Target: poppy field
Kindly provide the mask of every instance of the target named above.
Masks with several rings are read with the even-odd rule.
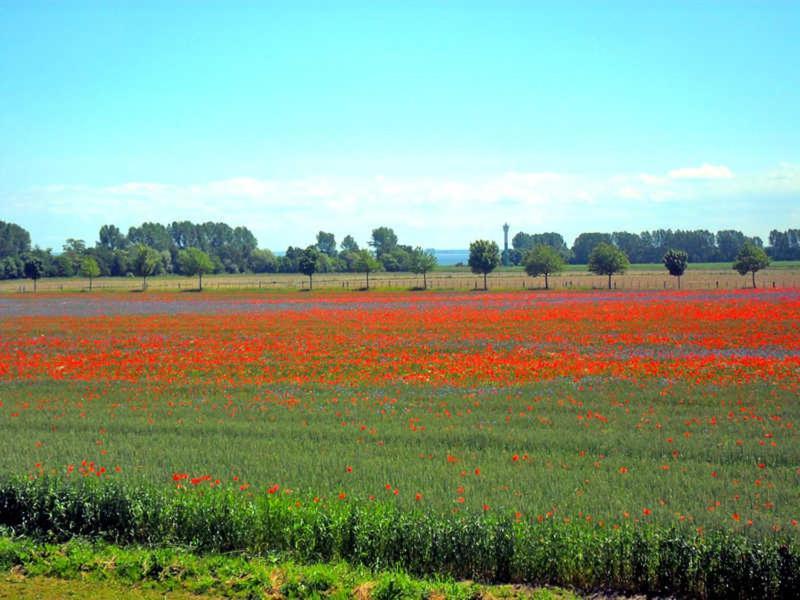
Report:
[[[423,293],[405,292],[265,294],[256,293],[43,295],[0,297],[0,476],[20,515],[22,498],[45,485],[78,489],[150,490],[177,503],[225,497],[232,507],[280,506],[285,515],[393,515],[407,525],[416,518],[452,524],[507,523],[513,540],[542,531],[574,538],[573,550],[592,540],[663,532],[696,545],[715,536],[784,548],[783,560],[796,560],[800,525],[800,294],[796,289],[719,291]],[[488,568],[488,578],[526,578],[521,566],[516,575]],[[555,582],[598,584],[565,575]]]

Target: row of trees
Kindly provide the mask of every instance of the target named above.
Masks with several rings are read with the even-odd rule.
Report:
[[[232,228],[224,223],[212,223],[194,224],[185,220],[165,226],[157,223],[144,223],[138,227],[131,227],[126,236],[116,225],[105,225],[100,228],[97,243],[89,247],[84,240],[67,238],[60,254],[56,254],[50,249],[31,248],[29,233],[16,224],[0,222],[0,278],[9,279],[24,277],[24,263],[29,258],[36,258],[41,264],[42,276],[69,277],[82,274],[82,263],[89,257],[97,264],[99,275],[112,276],[136,275],[142,260],[142,247],[151,250],[145,262],[153,266],[151,274],[186,274],[178,257],[183,250],[195,248],[207,254],[212,264],[212,272],[225,272],[234,273],[258,270],[265,262],[274,264],[275,259],[271,252],[258,250],[256,240],[252,233],[245,227]]]
[[[223,223],[194,224],[185,220],[165,226],[157,223],[144,223],[138,227],[131,227],[126,236],[114,224],[100,227],[97,243],[91,248],[82,240],[69,238],[63,246],[61,254],[56,255],[49,249],[31,248],[29,232],[15,224],[0,222],[0,279],[29,278],[35,281],[47,276],[69,277],[77,275],[88,278],[90,290],[94,278],[100,276],[141,276],[145,288],[148,276],[172,273],[198,277],[198,286],[202,289],[202,275],[209,273],[271,272],[300,273],[306,274],[312,287],[314,274],[341,271],[365,273],[368,288],[370,273],[383,270],[421,273],[427,288],[427,273],[435,267],[436,259],[431,252],[398,243],[397,235],[390,227],[375,228],[366,248],[361,248],[351,235],[347,235],[338,247],[333,233],[319,231],[315,243],[305,248],[289,246],[283,256],[275,256],[271,251],[257,248],[257,240],[246,227],[232,228]]]
[[[556,250],[565,261],[575,264],[588,264],[591,251],[600,243],[610,244],[624,252],[631,263],[658,263],[669,249],[679,249],[686,252],[691,262],[730,262],[735,260],[740,249],[747,243],[763,249],[763,241],[758,237],[749,237],[737,230],[721,230],[715,234],[705,230],[679,230],[661,229],[638,234],[626,232],[602,233],[581,233],[575,240],[571,248],[567,246],[562,236],[554,232],[535,234],[520,232],[513,237],[508,259],[511,264],[522,265],[525,253],[538,245],[547,245]],[[769,237],[769,245],[766,249],[767,255],[774,260],[800,260],[800,229],[790,229],[784,232],[772,230]]]
[[[208,273],[273,272],[302,273],[308,276],[311,287],[315,273],[340,272],[364,272],[369,287],[369,273],[382,270],[420,273],[427,288],[426,274],[436,266],[436,259],[429,251],[401,244],[391,227],[374,228],[366,248],[361,248],[351,235],[347,235],[338,246],[334,234],[320,230],[314,243],[306,247],[288,247],[283,256],[276,256],[268,250],[258,248],[256,239],[246,227],[233,228],[223,223],[174,222],[169,225],[146,223],[129,229],[126,236],[114,224],[100,227],[97,243],[91,248],[81,239],[67,239],[60,254],[31,247],[29,233],[16,224],[0,222],[0,279],[83,276],[91,279],[103,275],[142,277],[144,286],[148,276],[163,274],[197,275],[202,287],[202,275]],[[528,234],[520,231],[513,237],[510,262],[524,265],[529,272],[531,261],[587,263],[592,271],[593,257],[599,247],[604,253],[625,256],[625,262],[661,262],[670,251],[682,252],[690,262],[706,262],[724,257],[736,260],[742,247],[763,250],[760,238],[748,238],[740,232],[729,230],[717,232],[658,230],[637,235],[625,232],[580,234],[570,249],[558,233]],[[785,232],[772,231],[766,256],[800,260],[800,230],[790,229]],[[475,270],[473,256],[491,255],[497,244],[474,251],[470,247],[470,266]],[[553,271],[537,269],[547,279]],[[491,259],[474,258],[486,266]],[[474,271],[486,275],[490,271]]]
[[[316,268],[315,272],[366,272],[365,261],[368,257],[375,261],[370,271],[381,270],[391,272],[418,272],[421,267],[433,260],[432,254],[417,247],[401,244],[392,228],[382,226],[373,230],[366,248],[361,248],[351,235],[346,235],[338,246],[334,234],[322,231],[318,232],[315,243],[305,248],[289,246],[282,257],[277,258],[277,272],[307,272],[302,268],[301,259],[312,249],[318,253],[313,260]]]
[[[566,262],[562,249],[546,243],[539,243],[526,251],[521,260],[527,274],[532,277],[545,276],[545,288],[549,289],[549,276],[563,270]],[[592,248],[587,257],[588,271],[608,277],[608,288],[612,289],[612,275],[624,273],[630,265],[629,257],[623,250],[611,243],[601,241]],[[484,275],[484,289],[487,289],[487,275],[501,263],[501,256],[497,243],[486,240],[478,240],[470,244],[469,266],[474,273]],[[770,264],[770,260],[764,249],[750,241],[745,241],[734,258],[733,268],[743,276],[751,272],[753,288],[756,287],[755,273],[765,268]],[[680,278],[686,270],[690,257],[686,251],[678,249],[668,249],[660,259],[671,276],[676,276],[680,290]]]

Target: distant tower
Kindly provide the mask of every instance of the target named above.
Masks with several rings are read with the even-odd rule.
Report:
[[[502,255],[502,263],[504,266],[508,266],[510,261],[509,260],[508,237],[509,226],[506,222],[503,226],[504,236],[504,249]]]

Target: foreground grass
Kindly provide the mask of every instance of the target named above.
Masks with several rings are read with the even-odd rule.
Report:
[[[507,599],[565,600],[576,597],[566,590],[512,586],[490,586],[473,583],[414,578],[401,571],[376,572],[339,563],[303,565],[277,558],[248,557],[241,555],[198,555],[181,548],[124,547],[78,539],[62,544],[49,544],[29,539],[4,536],[0,538],[0,598],[84,597],[101,598],[158,598],[168,594],[170,598],[213,597],[239,598],[354,598],[379,600],[400,598]]]
[[[566,587],[589,592],[600,589],[629,594],[663,594],[712,598],[800,598],[800,546],[780,534],[758,539],[737,534],[717,532],[703,535],[673,528],[643,527],[597,528],[582,522],[547,521],[531,524],[485,515],[438,516],[416,511],[401,511],[390,505],[340,502],[327,504],[270,494],[249,499],[227,489],[171,491],[89,480],[81,483],[44,479],[35,481],[0,481],[0,524],[9,532],[61,545],[78,536],[115,544],[157,547],[145,562],[122,568],[119,560],[113,561],[115,570],[142,570],[156,577],[173,572],[171,547],[189,548],[197,553],[279,557],[305,564],[342,562],[377,571],[401,570],[419,577],[438,577],[494,583]],[[65,574],[92,560],[79,545],[77,559],[63,563]],[[12,567],[18,553],[12,548],[7,554]],[[197,570],[190,572],[192,581],[196,580]],[[459,597],[454,590],[445,597]],[[410,597],[390,594],[387,598]]]

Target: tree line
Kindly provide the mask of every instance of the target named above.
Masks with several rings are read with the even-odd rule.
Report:
[[[202,288],[202,275],[208,273],[304,273],[312,284],[314,273],[341,272],[365,272],[368,288],[370,272],[380,271],[420,273],[427,284],[426,274],[436,266],[436,260],[431,252],[399,243],[398,237],[391,228],[382,226],[372,230],[371,238],[363,249],[349,234],[338,245],[333,233],[320,231],[313,243],[304,248],[289,246],[281,257],[268,250],[259,248],[255,236],[244,226],[232,228],[228,224],[211,222],[196,224],[188,221],[174,222],[168,225],[146,222],[123,233],[116,225],[103,225],[98,232],[98,240],[91,246],[81,239],[68,238],[58,254],[49,249],[31,247],[30,233],[17,224],[0,222],[0,279],[30,278],[35,281],[43,277],[88,277],[91,286],[93,278],[100,276],[120,276],[141,277],[145,287],[147,277],[165,274],[198,276],[198,284]]]
[[[308,276],[310,286],[316,273],[341,272],[365,272],[368,288],[370,273],[377,271],[420,273],[427,284],[426,274],[436,266],[436,258],[428,251],[400,243],[393,228],[382,226],[374,229],[365,247],[361,247],[351,235],[346,235],[339,244],[332,232],[319,231],[314,241],[306,247],[289,246],[281,257],[261,247],[250,230],[242,226],[232,228],[224,223],[173,222],[167,225],[147,222],[124,233],[114,224],[103,225],[93,246],[80,239],[68,238],[59,253],[31,246],[30,234],[19,225],[0,221],[0,279],[83,276],[92,279],[99,276],[140,276],[146,286],[146,277],[163,274],[197,275],[202,287],[202,275],[208,273],[302,273]],[[682,231],[666,229],[633,234],[626,232],[580,234],[569,248],[560,234],[553,232],[530,234],[521,231],[512,238],[512,247],[501,262],[526,266],[529,252],[542,246],[552,249],[563,262],[591,265],[591,253],[600,245],[618,250],[632,263],[659,263],[670,249],[685,253],[689,262],[735,261],[740,250],[746,245],[762,249],[763,241],[734,230],[719,231],[715,234],[705,230]],[[800,229],[770,232],[766,256],[774,260],[800,260]]]
[[[789,229],[785,231],[772,230],[769,235],[769,244],[765,249],[762,238],[745,236],[742,232],[735,230],[720,230],[715,234],[705,230],[682,230],[660,229],[637,234],[622,231],[610,233],[591,232],[578,235],[571,248],[567,246],[562,236],[554,232],[534,234],[519,232],[512,239],[512,245],[507,258],[510,264],[521,265],[525,252],[539,245],[547,245],[557,250],[564,260],[573,264],[588,264],[591,251],[600,243],[610,244],[623,251],[632,263],[660,263],[665,252],[671,249],[678,249],[687,253],[690,262],[732,262],[746,242],[763,249],[772,260],[800,260],[800,229]]]

